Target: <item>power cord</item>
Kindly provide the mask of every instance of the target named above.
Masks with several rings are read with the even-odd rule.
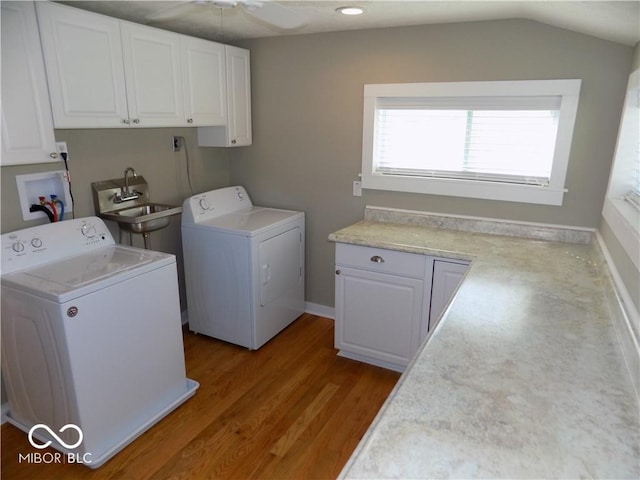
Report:
[[[189,189],[190,191],[190,196],[194,195],[192,186],[190,168],[190,158],[187,144],[186,139],[182,136],[178,136],[175,138],[179,138],[182,146],[184,147],[185,151],[186,170]]]
[[[67,171],[67,181],[69,185],[69,193],[71,200],[71,215],[75,220],[75,203],[71,187],[71,181],[70,174],[68,166],[68,154],[67,152],[63,152],[62,151],[61,156],[64,162],[66,173]]]

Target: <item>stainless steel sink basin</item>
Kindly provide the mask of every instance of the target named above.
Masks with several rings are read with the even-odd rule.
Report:
[[[131,233],[143,234],[145,248],[151,249],[150,233],[165,227],[170,223],[171,216],[182,213],[182,207],[150,202],[148,185],[143,176],[137,175],[133,169],[129,167],[125,171],[125,177],[106,180],[92,183],[94,206],[97,216],[117,223],[120,231],[119,243],[123,243],[123,233],[127,232],[130,246],[132,244]]]
[[[100,216],[105,219],[114,221],[118,223],[121,229],[135,233],[148,233],[165,227],[169,224],[171,216],[178,214],[182,212],[182,207],[162,204],[146,203],[145,204],[133,206],[129,208],[123,208],[106,212],[102,212]]]

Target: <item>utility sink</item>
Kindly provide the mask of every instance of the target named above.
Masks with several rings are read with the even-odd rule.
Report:
[[[120,240],[122,240],[122,232],[134,233],[143,235],[146,248],[150,248],[150,233],[168,226],[172,216],[182,213],[182,206],[176,206],[151,202],[149,198],[149,190],[148,185],[144,178],[128,168],[134,175],[128,178],[125,170],[125,177],[92,183],[94,205],[97,216],[117,223],[120,229]]]
[[[121,229],[135,233],[148,233],[165,227],[169,224],[171,216],[182,213],[182,207],[162,204],[148,203],[101,213],[100,216],[105,219],[114,221],[118,223]]]

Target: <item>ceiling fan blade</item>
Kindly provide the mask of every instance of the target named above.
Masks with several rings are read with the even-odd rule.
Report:
[[[195,10],[202,8],[199,3],[188,0],[186,1],[182,1],[175,5],[172,5],[159,11],[160,12],[153,13],[145,17],[145,20],[150,23],[155,22],[160,22],[173,19],[190,13]]]
[[[283,29],[294,29],[306,25],[308,21],[307,17],[299,12],[275,2],[264,0],[257,2],[251,0],[241,1],[237,2],[243,6],[247,13],[262,21]]]

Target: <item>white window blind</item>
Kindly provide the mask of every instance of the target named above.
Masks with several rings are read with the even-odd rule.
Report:
[[[560,108],[561,96],[528,98],[519,97],[480,99],[476,98],[398,99],[379,98],[377,106],[374,139],[374,168],[378,173],[391,175],[410,175],[445,178],[467,179],[548,186],[552,168]]]
[[[627,93],[627,97],[625,103],[625,114],[621,123],[621,139],[623,144],[618,143],[618,155],[629,157],[620,161],[629,165],[628,182],[629,186],[624,196],[625,200],[629,202],[638,210],[640,210],[640,88],[630,88]]]
[[[632,187],[626,194],[624,198],[634,206],[638,210],[640,210],[640,150],[639,148],[638,157],[639,161],[637,162],[632,171],[631,181]]]

